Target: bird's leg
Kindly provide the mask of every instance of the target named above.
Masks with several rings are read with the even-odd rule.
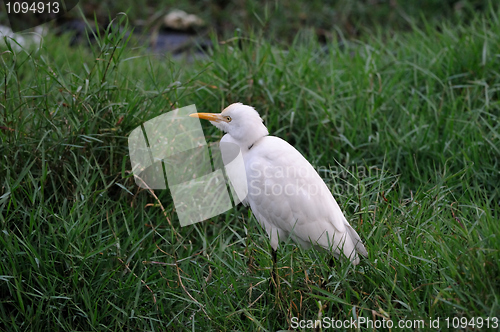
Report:
[[[333,257],[330,257],[328,264],[328,265],[330,268],[334,268],[334,266],[335,262]]]
[[[272,250],[272,258],[273,264],[272,275],[273,279],[277,285],[276,281],[277,263],[277,250],[273,249]]]
[[[279,291],[279,277],[277,267],[277,249],[276,251],[273,247],[271,252],[272,256],[273,266],[271,272],[271,286],[270,288],[272,293],[275,289]]]
[[[326,279],[320,276],[319,287],[322,289],[326,290],[325,285],[326,285],[328,280],[324,280]],[[328,265],[330,269],[333,269],[335,266],[335,261],[333,257],[330,257],[329,262],[328,260]]]

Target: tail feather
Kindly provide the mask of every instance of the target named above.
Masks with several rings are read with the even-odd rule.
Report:
[[[368,253],[365,247],[362,242],[360,237],[354,229],[347,223],[345,225],[348,233],[353,242],[354,243],[356,252],[361,255],[365,257],[368,257]]]

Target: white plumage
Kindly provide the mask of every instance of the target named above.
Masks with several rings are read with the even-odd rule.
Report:
[[[327,186],[309,162],[292,146],[280,138],[268,135],[268,131],[259,115],[253,107],[236,103],[229,106],[219,114],[203,113],[191,114],[191,116],[209,120],[214,125],[225,132],[221,142],[235,143],[240,147],[245,165],[248,188],[248,195],[243,203],[250,206],[256,218],[269,235],[272,248],[277,249],[279,240],[285,240],[290,236],[297,243],[306,248],[313,246],[328,249],[338,258],[341,252],[355,264],[359,263],[358,253],[367,257],[367,252],[358,234],[349,224]]]

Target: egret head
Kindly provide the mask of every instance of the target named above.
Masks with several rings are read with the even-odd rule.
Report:
[[[199,113],[191,114],[190,116],[208,120],[215,126],[221,130],[229,134],[235,140],[243,145],[249,146],[256,142],[259,139],[269,134],[268,131],[258,113],[253,107],[239,103],[234,103],[225,108],[220,114],[210,113]]]

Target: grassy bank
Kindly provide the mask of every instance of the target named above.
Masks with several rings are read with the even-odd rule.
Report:
[[[374,34],[363,41],[337,41],[325,47],[316,42],[312,31],[302,30],[286,52],[249,33],[230,40],[216,40],[210,59],[191,64],[171,61],[168,57],[145,56],[132,51],[124,30],[108,30],[91,49],[69,49],[63,37],[46,36],[41,49],[20,51],[2,49],[0,72],[0,228],[0,317],[5,330],[277,330],[292,327],[292,318],[315,319],[322,317],[344,320],[361,317],[377,320],[424,320],[422,330],[431,329],[429,319],[440,318],[441,330],[446,330],[445,318],[500,317],[499,166],[500,154],[499,93],[500,15],[491,11],[466,23],[416,29],[412,33]],[[127,148],[127,135],[138,125],[167,111],[195,103],[199,111],[214,112],[235,101],[251,104],[261,113],[271,133],[292,143],[317,167],[356,230],[364,240],[370,256],[356,267],[337,262],[330,269],[326,252],[304,251],[288,243],[279,249],[280,293],[269,292],[270,260],[268,239],[249,211],[241,206],[210,220],[181,229],[168,190],[156,192],[157,198],[134,184]],[[205,134],[214,142],[222,135],[207,124]]]
[[[323,1],[317,0],[287,2],[283,1],[251,0],[238,0],[234,1],[220,0],[203,1],[193,0],[152,0],[130,1],[87,0],[79,7],[88,19],[92,20],[96,17],[101,26],[105,26],[110,19],[122,12],[127,13],[132,24],[139,29],[147,31],[154,30],[160,26],[164,16],[174,9],[179,9],[198,16],[206,23],[198,29],[201,31],[216,31],[219,36],[225,38],[237,29],[258,31],[275,43],[287,44],[293,40],[296,33],[303,29],[314,29],[320,40],[330,40],[340,35],[350,38],[359,38],[377,28],[392,32],[409,31],[416,25],[422,28],[425,24],[438,25],[444,20],[454,24],[470,20],[478,13],[488,13],[492,3],[497,6],[494,1],[486,0],[338,0]],[[18,26],[29,28],[41,23],[40,16],[28,15],[20,15],[16,20]],[[68,21],[81,19],[80,10],[73,9],[57,19],[56,26],[60,26]],[[6,7],[0,5],[0,24],[9,26]],[[78,3],[78,1],[70,1],[67,5]]]

